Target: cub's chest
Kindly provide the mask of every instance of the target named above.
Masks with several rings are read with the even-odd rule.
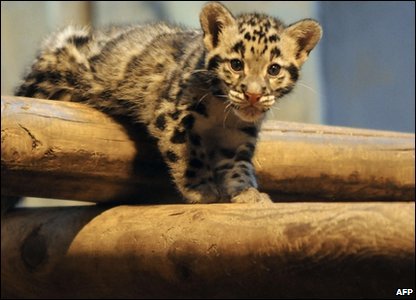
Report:
[[[205,145],[209,145],[213,146],[217,145],[231,147],[236,147],[247,140],[246,135],[239,129],[247,126],[246,122],[239,119],[233,112],[231,107],[228,107],[224,101],[215,98],[211,98],[199,104],[204,109],[200,109],[200,113],[194,113],[195,119],[194,126],[192,131],[201,137]]]

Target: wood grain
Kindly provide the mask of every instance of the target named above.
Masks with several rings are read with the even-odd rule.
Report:
[[[398,288],[414,288],[415,260],[414,203],[374,203],[282,203],[265,206],[243,204],[181,205],[50,208],[24,209],[13,211],[2,218],[1,251],[1,297],[36,298],[254,298],[393,298]]]
[[[180,197],[170,183],[169,176],[162,162],[153,141],[144,134],[144,128],[128,126],[125,122],[116,121],[103,113],[81,104],[15,97],[2,96],[2,195],[13,196],[31,196],[70,199],[103,201],[116,200],[162,201],[181,202]],[[254,160],[261,188],[271,194],[276,201],[329,199],[337,201],[344,200],[415,200],[415,172],[414,166],[415,150],[414,134],[281,122],[266,122],[261,133],[261,138]]]

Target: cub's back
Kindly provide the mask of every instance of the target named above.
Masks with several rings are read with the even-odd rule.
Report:
[[[16,90],[16,95],[21,96],[61,100],[81,101],[110,89],[116,88],[120,80],[124,78],[129,67],[134,59],[138,57],[145,51],[149,53],[155,51],[155,56],[159,56],[169,48],[168,44],[163,50],[164,40],[169,39],[176,35],[187,36],[196,34],[196,32],[186,31],[182,28],[162,23],[155,24],[128,26],[115,26],[100,30],[92,30],[88,28],[79,28],[70,26],[52,35],[45,40],[37,57],[24,79],[24,83]],[[154,48],[155,41],[161,46]]]

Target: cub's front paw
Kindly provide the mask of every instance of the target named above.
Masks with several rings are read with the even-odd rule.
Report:
[[[186,201],[189,203],[212,203],[221,202],[221,197],[216,186],[212,184],[208,183],[206,184],[192,185],[185,188],[182,192],[185,197]]]
[[[239,194],[231,198],[231,202],[234,203],[254,203],[269,204],[273,203],[269,196],[265,193],[260,193],[256,188],[250,187]]]

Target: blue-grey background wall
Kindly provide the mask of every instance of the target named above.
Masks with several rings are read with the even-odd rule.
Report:
[[[322,80],[324,87],[324,122],[329,124],[413,132],[415,131],[415,2],[369,2],[325,2],[319,3],[319,18],[323,25],[325,34],[321,46]]]

